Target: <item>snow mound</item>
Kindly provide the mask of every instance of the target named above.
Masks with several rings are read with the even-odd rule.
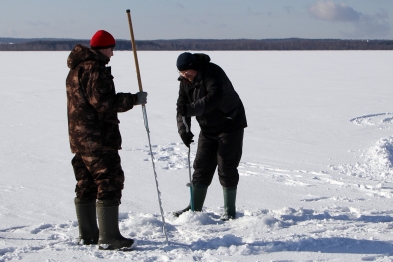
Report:
[[[393,182],[393,137],[379,139],[374,146],[364,151],[361,157],[364,159],[363,163],[349,164],[341,165],[332,167],[332,169],[339,170],[341,174],[344,174],[358,177],[367,178],[379,181],[389,182]]]
[[[196,212],[188,211],[184,213],[175,221],[180,225],[186,225],[188,224],[201,225],[216,224],[217,222],[210,217],[211,214],[203,212]]]

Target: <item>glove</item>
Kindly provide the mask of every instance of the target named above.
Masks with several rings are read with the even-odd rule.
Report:
[[[143,105],[147,103],[147,94],[148,96],[147,92],[137,92],[134,96],[135,100],[134,105]]]
[[[183,116],[187,116],[187,106],[184,104],[179,104],[177,108],[177,111],[179,115]]]
[[[193,136],[192,132],[184,132],[180,134],[182,140],[184,144],[188,147],[190,147],[190,144],[195,141],[193,140],[194,134]]]

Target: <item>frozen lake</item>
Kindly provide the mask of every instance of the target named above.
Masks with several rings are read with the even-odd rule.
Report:
[[[176,58],[181,52],[154,52],[140,51],[138,55],[144,91],[149,93],[147,111],[161,195],[170,245],[165,245],[146,133],[140,106],[120,115],[120,129],[123,137],[122,164],[126,177],[121,207],[120,225],[123,235],[137,239],[139,246],[135,252],[104,252],[93,246],[77,246],[78,228],[73,202],[75,184],[68,141],[65,82],[68,71],[66,62],[69,52],[0,52],[0,155],[1,176],[0,193],[0,261],[20,260],[33,261],[123,261],[127,259],[139,261],[289,261],[309,260],[330,261],[391,261],[393,257],[392,229],[393,225],[393,135],[392,51],[232,52],[206,51],[213,63],[220,65],[227,73],[244,104],[249,126],[245,131],[243,155],[239,170],[241,175],[239,184],[237,205],[239,218],[224,224],[218,219],[223,207],[222,191],[216,175],[208,192],[203,213],[188,213],[176,219],[170,213],[186,206],[190,193],[185,185],[188,181],[187,150],[177,133],[175,117],[178,88]],[[138,88],[132,52],[116,51],[110,63],[117,92],[137,92]],[[196,137],[199,131],[197,122],[193,119],[192,130]],[[195,153],[196,143],[191,146],[191,153]]]

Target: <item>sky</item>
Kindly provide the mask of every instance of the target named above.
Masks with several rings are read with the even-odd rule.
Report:
[[[98,29],[104,29],[112,33],[116,39],[130,39],[126,10],[130,8],[135,38],[139,40],[172,39],[237,39],[241,38],[252,39],[288,38],[335,39],[393,39],[393,0],[276,0],[272,1],[252,0],[201,0],[197,1],[183,0],[118,0],[114,1],[92,0],[69,0],[65,1],[41,0],[0,0],[0,37],[31,38],[60,38],[89,39]]]

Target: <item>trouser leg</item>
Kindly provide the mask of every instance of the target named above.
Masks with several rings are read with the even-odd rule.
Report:
[[[76,194],[77,198],[82,199],[96,199],[97,195],[97,187],[94,181],[94,179],[87,168],[80,154],[76,154],[72,160],[71,162],[73,167],[75,178],[77,182],[75,189]]]
[[[239,181],[239,177],[238,168],[241,158],[242,154],[243,141],[244,129],[240,129],[238,130],[234,130],[230,132],[220,134],[218,140],[217,160],[218,170],[218,174],[220,182],[222,186],[228,188],[237,187]]]
[[[210,186],[217,166],[217,155],[218,143],[216,137],[204,134],[201,132],[199,136],[198,142],[198,146],[195,158],[193,165],[194,170],[192,183],[195,185],[201,184],[205,186]]]

